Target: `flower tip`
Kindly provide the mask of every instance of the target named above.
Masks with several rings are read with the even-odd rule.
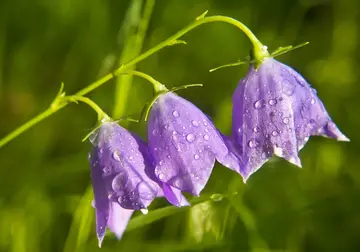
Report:
[[[100,236],[102,237],[98,236],[98,247],[101,248],[102,247],[102,243],[104,238],[104,236]]]
[[[295,165],[300,168],[302,168],[302,165],[300,159],[297,157],[292,157],[288,159],[289,162]]]
[[[144,208],[145,209],[140,209],[140,210],[143,215],[147,215],[148,213],[148,209]]]
[[[344,135],[341,135],[337,137],[337,141],[350,142],[350,139],[348,138]]]

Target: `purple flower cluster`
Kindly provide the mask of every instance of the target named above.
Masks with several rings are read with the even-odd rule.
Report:
[[[275,155],[283,158],[296,165],[302,166],[297,152],[306,144],[310,136],[317,135],[324,136],[342,141],[348,141],[332,121],[316,93],[302,76],[289,67],[273,59],[267,58],[256,71],[252,65],[245,78],[241,80],[233,95],[232,135],[228,137],[221,134],[206,115],[193,104],[171,92],[160,94],[151,108],[148,126],[148,144],[114,122],[104,122],[92,136],[93,149],[90,155],[91,171],[95,200],[97,234],[100,246],[107,227],[120,238],[134,210],[140,210],[145,214],[150,203],[157,197],[164,197],[172,204],[179,207],[189,205],[182,192],[187,192],[198,197],[205,186],[209,178],[216,160],[223,165],[239,173],[245,181],[268,160]]]

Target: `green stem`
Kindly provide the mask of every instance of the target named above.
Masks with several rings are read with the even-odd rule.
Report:
[[[261,62],[267,53],[266,48],[246,26],[241,22],[229,17],[223,16],[217,16],[203,17],[203,15],[198,18],[192,23],[176,33],[167,39],[130,61],[124,64],[114,72],[106,75],[100,79],[79,91],[74,96],[82,96],[87,94],[99,87],[114,77],[126,71],[126,69],[149,57],[163,48],[170,45],[179,38],[188,32],[200,25],[213,22],[223,22],[231,24],[237,27],[245,33],[253,44],[253,51],[255,59]],[[63,103],[56,106],[52,106],[43,112],[21,126],[16,129],[0,140],[0,148],[22,133],[29,129],[36,124],[44,119],[48,117],[67,105],[67,103]]]
[[[133,70],[132,71],[128,71],[122,74],[128,74],[138,76],[143,78],[147,80],[153,85],[155,93],[159,93],[161,92],[168,91],[168,89],[162,84],[149,75],[139,71]]]
[[[0,148],[27,130],[38,123],[39,122],[45,119],[51,115],[56,112],[52,108],[48,108],[48,109],[41,113],[36,116],[29,121],[19,127],[10,133],[0,140]]]
[[[90,99],[86,97],[73,95],[74,96],[65,96],[63,99],[71,101],[79,101],[84,103],[90,106],[98,115],[98,121],[109,121],[110,119],[110,117],[94,102]]]

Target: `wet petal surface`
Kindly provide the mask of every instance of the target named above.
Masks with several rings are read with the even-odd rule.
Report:
[[[229,153],[227,148],[220,134],[209,119],[198,108],[188,101],[172,93],[166,93],[158,98],[151,110],[148,129],[149,147],[154,163],[156,176],[160,181],[179,189],[197,195],[201,192],[208,180],[216,159],[225,165],[230,163],[227,158]]]
[[[315,91],[303,78],[303,77],[291,68],[273,59],[266,59],[256,72],[252,66],[245,78],[241,80],[233,95],[233,122],[232,137],[235,143],[237,151],[240,155],[241,163],[241,168],[238,172],[242,175],[245,180],[253,173],[261,167],[266,161],[274,155],[281,157],[296,165],[301,167],[301,163],[297,153],[305,144],[311,135],[321,135],[341,140],[347,140],[347,138],[340,132],[332,121]]]

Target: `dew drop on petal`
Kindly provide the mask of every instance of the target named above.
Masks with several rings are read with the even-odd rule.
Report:
[[[164,180],[165,179],[165,175],[161,173],[158,175],[158,177],[160,180]]]
[[[276,99],[271,99],[268,101],[269,105],[273,106],[276,105],[277,102]]]
[[[112,187],[114,191],[118,191],[123,190],[126,186],[126,185],[128,178],[126,173],[125,172],[121,172],[113,179],[112,183]]]
[[[275,131],[272,131],[271,135],[275,137],[276,136],[278,135],[278,131],[274,130]]]
[[[260,128],[257,126],[256,125],[253,129],[254,132],[257,133],[259,132]]]
[[[203,137],[204,140],[207,141],[209,140],[209,135],[205,134]]]
[[[183,183],[183,181],[179,178],[175,180],[174,185],[175,187],[180,188],[182,187]]]
[[[192,142],[195,140],[195,136],[194,135],[190,133],[190,135],[189,133],[186,137],[186,140],[191,143]]]
[[[159,163],[160,166],[164,164],[164,161],[162,160],[160,160]]]
[[[198,160],[200,158],[198,154],[195,154],[194,157],[195,160]]]
[[[264,106],[264,101],[262,100],[258,100],[254,103],[254,107],[257,109],[263,108]]]
[[[193,120],[192,123],[192,124],[194,127],[198,127],[199,125],[198,121]]]
[[[127,159],[132,160],[134,159],[133,156],[128,156],[130,157]]]
[[[112,170],[108,167],[106,166],[101,170],[103,171],[103,175],[108,176],[106,175],[110,175],[111,171]]]
[[[248,143],[248,146],[251,148],[255,148],[257,145],[257,141],[255,139],[251,139]]]
[[[113,153],[113,156],[114,160],[119,161],[121,161],[120,155],[116,149]]]
[[[173,117],[174,116],[175,117],[179,117],[179,112],[175,110],[172,112]]]
[[[315,99],[313,97],[310,102],[311,104],[315,104]]]
[[[288,124],[289,122],[289,118],[288,117],[284,117],[282,121],[283,121],[284,124]]]

